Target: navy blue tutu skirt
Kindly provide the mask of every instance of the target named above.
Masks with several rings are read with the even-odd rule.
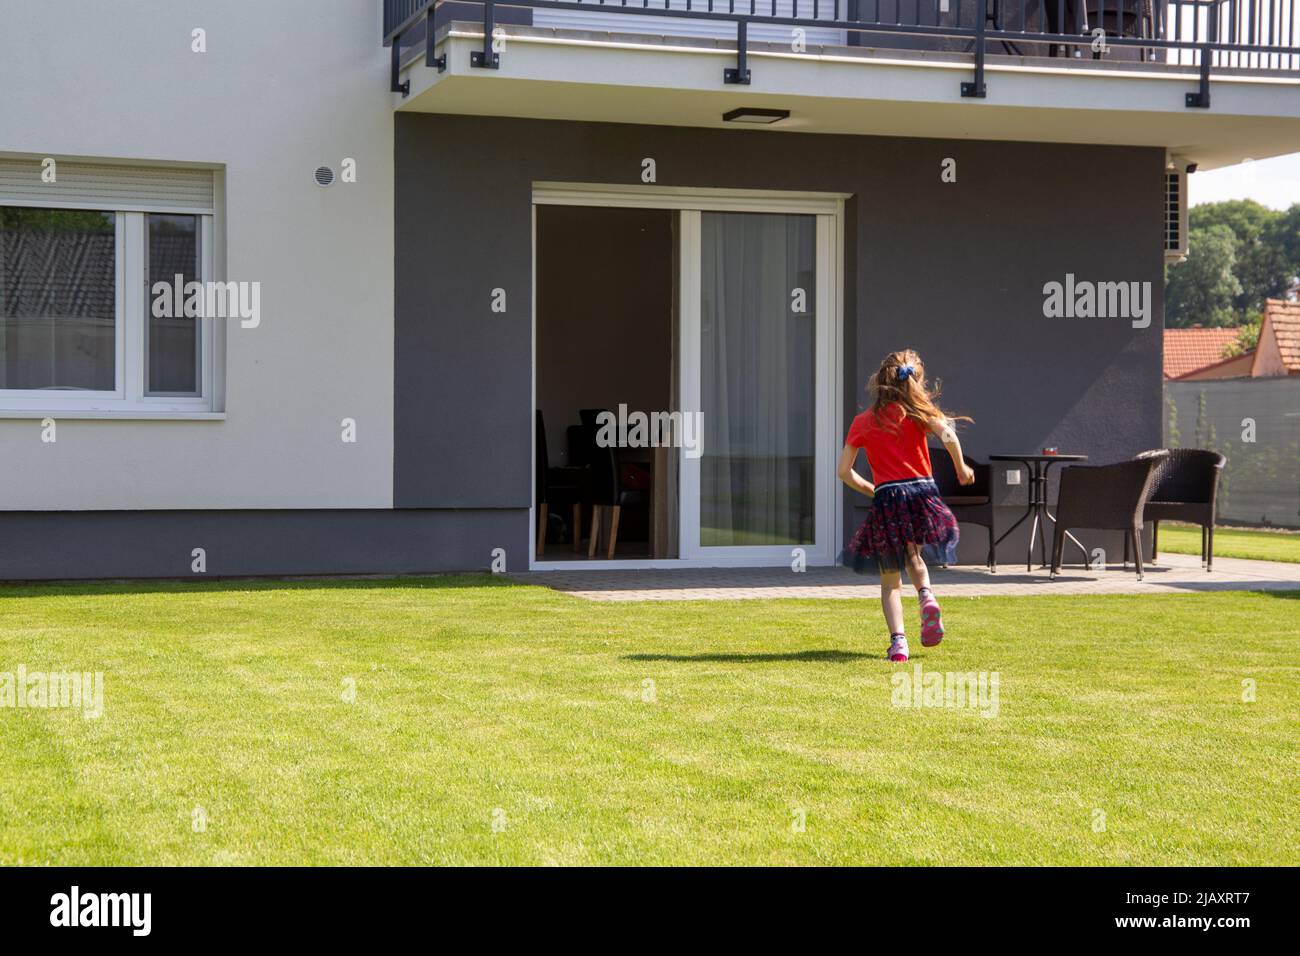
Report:
[[[870,574],[899,571],[905,569],[908,545],[918,545],[927,564],[955,564],[959,532],[957,521],[942,499],[932,478],[927,477],[886,482],[876,486],[876,491],[868,517],[854,535],[842,556],[842,562],[859,573]]]

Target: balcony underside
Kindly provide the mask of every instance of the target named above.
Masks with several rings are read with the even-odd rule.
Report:
[[[956,53],[809,46],[807,53],[792,54],[788,46],[750,42],[748,52],[751,85],[724,84],[723,70],[736,65],[735,45],[727,41],[507,25],[497,28],[504,45],[497,70],[471,67],[471,53],[482,49],[482,24],[455,22],[439,28],[435,53],[446,58],[445,72],[426,66],[423,46],[406,54],[403,76],[411,82],[409,96],[394,95],[395,108],[406,111],[720,128],[726,111],[745,106],[789,109],[792,116],[767,130],[916,137],[1159,146],[1208,169],[1300,150],[1300,75],[1292,73],[1254,74],[1215,70],[1210,109],[1187,109],[1184,95],[1197,89],[1197,70],[1166,63],[1126,63],[989,55],[986,99],[963,99],[959,84],[971,78],[972,57]]]

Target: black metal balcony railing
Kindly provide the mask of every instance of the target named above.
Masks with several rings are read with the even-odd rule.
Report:
[[[409,83],[399,83],[402,47],[424,40],[428,65],[444,70],[445,60],[435,55],[435,27],[447,19],[483,18],[483,50],[474,52],[471,66],[492,69],[500,62],[490,43],[502,11],[567,11],[573,14],[621,14],[664,18],[664,33],[672,34],[671,20],[710,24],[733,23],[737,42],[737,65],[723,72],[725,83],[749,84],[747,54],[750,27],[839,31],[848,45],[948,51],[971,56],[974,78],[961,84],[962,96],[984,97],[987,54],[1064,57],[1063,66],[1077,59],[1134,61],[1195,68],[1199,75],[1199,89],[1186,93],[1186,107],[1209,107],[1211,73],[1226,70],[1264,73],[1300,71],[1300,24],[1295,17],[1300,0],[478,0],[384,0],[384,44],[392,47],[392,83],[394,91],[409,92]]]

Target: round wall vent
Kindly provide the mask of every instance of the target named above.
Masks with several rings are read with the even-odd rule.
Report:
[[[315,170],[314,177],[316,184],[322,187],[328,187],[333,183],[335,176],[333,170],[328,166],[322,165]]]

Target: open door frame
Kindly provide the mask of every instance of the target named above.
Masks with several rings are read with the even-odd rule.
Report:
[[[832,565],[841,547],[844,497],[835,486],[834,461],[842,431],[843,361],[843,206],[849,194],[537,182],[533,183],[533,275],[531,337],[533,360],[533,409],[536,405],[537,306],[536,209],[538,205],[606,206],[672,209],[680,213],[678,258],[680,264],[679,339],[675,346],[681,391],[677,398],[681,410],[699,409],[700,213],[706,211],[804,214],[817,216],[818,332],[816,544],[804,547],[807,566]],[[530,502],[528,567],[533,570],[579,570],[743,566],[789,566],[794,559],[791,546],[716,548],[698,547],[698,514],[699,464],[679,455],[679,529],[680,557],[673,559],[549,561],[536,559],[537,510]],[[535,463],[536,447],[529,460]]]

